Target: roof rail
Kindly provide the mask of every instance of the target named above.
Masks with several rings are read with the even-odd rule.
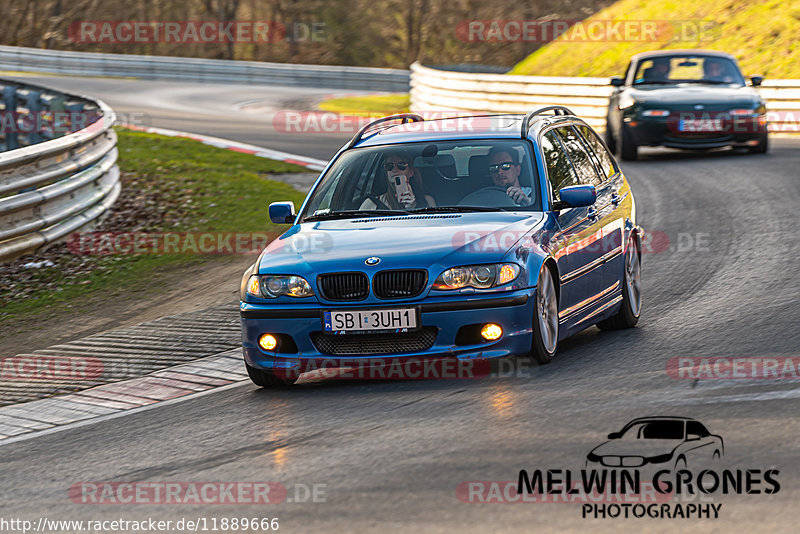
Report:
[[[423,117],[417,114],[409,113],[402,113],[383,117],[371,122],[360,129],[351,140],[346,147],[351,148],[360,141],[365,133],[369,130],[382,123],[394,120],[402,119],[401,124],[404,124],[410,122],[419,122],[424,121]]]
[[[525,138],[527,136],[531,121],[534,117],[549,111],[553,111],[556,116],[574,115],[574,113],[569,109],[563,106],[554,105],[544,107],[528,112],[522,122],[521,131],[521,137]]]

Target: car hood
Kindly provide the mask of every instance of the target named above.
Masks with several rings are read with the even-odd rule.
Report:
[[[364,269],[366,259],[370,257],[380,258],[378,269],[483,263],[501,261],[505,253],[525,234],[535,230],[545,218],[541,212],[489,212],[481,213],[446,214],[350,219],[309,222],[296,225],[269,244],[260,257],[259,273],[298,274]]]
[[[760,96],[755,89],[745,86],[736,87],[723,85],[685,84],[677,85],[656,85],[630,89],[629,95],[637,102],[646,106],[661,105],[678,108],[691,109],[698,104],[710,106],[714,109],[726,110],[741,106],[746,107],[756,107],[761,101]]]
[[[615,456],[639,456],[648,457],[670,453],[683,441],[679,439],[672,440],[670,439],[644,439],[628,440],[621,439],[609,441],[595,448],[592,452],[597,455],[602,456],[610,455]]]

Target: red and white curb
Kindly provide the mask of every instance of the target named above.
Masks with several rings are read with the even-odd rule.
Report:
[[[198,134],[155,127],[144,127],[126,124],[125,128],[130,130],[156,134],[165,136],[191,139],[215,147],[288,163],[299,165],[315,171],[320,171],[324,169],[327,163],[325,161],[248,144],[226,139]]]
[[[241,349],[237,348],[212,356],[160,370],[138,378],[103,385],[73,393],[19,404],[0,407],[0,445],[71,427],[78,423],[90,423],[130,413],[168,402],[180,400],[229,386],[235,386],[248,379],[241,356]]]

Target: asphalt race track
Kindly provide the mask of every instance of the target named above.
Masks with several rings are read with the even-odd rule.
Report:
[[[800,460],[799,379],[676,379],[666,373],[669,360],[681,357],[800,357],[797,208],[800,204],[800,140],[774,139],[770,154],[755,156],[726,150],[701,154],[644,149],[643,160],[622,165],[634,191],[639,222],[650,234],[651,251],[643,256],[643,313],[637,329],[604,333],[593,327],[561,344],[556,361],[540,369],[524,357],[500,367],[500,376],[477,380],[387,381],[327,381],[284,391],[261,391],[248,382],[202,396],[0,447],[0,496],[5,516],[60,519],[197,519],[203,517],[279,517],[281,532],[489,532],[618,531],[622,528],[653,532],[695,531],[796,532]],[[582,469],[588,452],[631,419],[652,415],[694,416],[725,441],[725,453],[717,469],[777,469],[781,490],[773,494],[676,496],[674,502],[722,504],[718,519],[583,519],[581,503],[466,503],[456,489],[466,481],[514,481],[521,469]],[[346,135],[288,136],[272,129],[268,117],[230,110],[238,102],[273,99],[276,109],[325,93],[321,90],[26,77],[53,86],[93,94],[123,112],[143,111],[152,116],[153,125],[219,136],[308,156],[327,158],[346,140]],[[133,504],[104,505],[78,504],[69,499],[68,488],[82,481],[145,482],[279,482],[288,489],[286,502],[265,505]],[[320,492],[316,504],[303,498],[314,484]]]

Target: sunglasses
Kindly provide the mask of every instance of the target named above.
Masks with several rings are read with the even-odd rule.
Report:
[[[488,169],[490,173],[496,173],[500,170],[507,171],[515,164],[512,162],[506,162],[502,163],[489,165]]]
[[[398,170],[405,170],[408,168],[409,164],[405,162],[386,162],[382,165],[386,171],[390,171],[394,169],[396,165]]]

